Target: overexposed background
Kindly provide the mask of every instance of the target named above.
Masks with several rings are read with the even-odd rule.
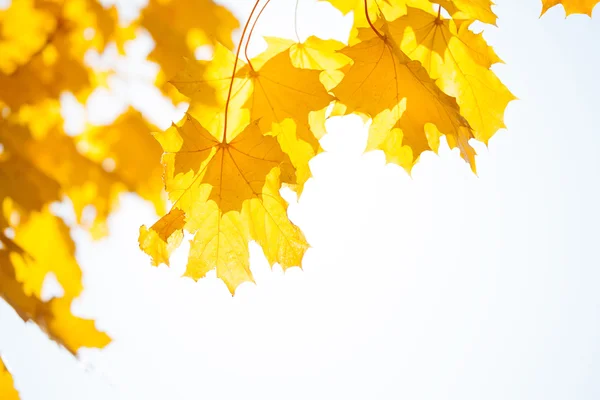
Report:
[[[45,337],[35,325],[23,323],[6,304],[0,303],[0,351],[12,371],[23,400],[110,399],[413,399],[417,400],[600,399],[600,233],[599,149],[600,145],[600,20],[577,15],[565,19],[562,7],[556,7],[539,20],[541,1],[497,0],[498,27],[485,26],[485,36],[506,64],[493,68],[520,100],[509,105],[505,119],[508,129],[499,132],[486,147],[478,144],[478,178],[455,152],[443,148],[439,155],[425,154],[411,177],[395,165],[386,165],[381,152],[362,154],[367,130],[358,117],[331,119],[322,145],[327,151],[310,162],[314,175],[297,204],[291,196],[290,218],[302,228],[312,246],[305,256],[304,270],[270,271],[259,247],[253,244],[251,266],[258,285],[243,284],[232,299],[224,284],[212,275],[196,283],[180,276],[185,268],[186,247],[176,254],[173,268],[153,268],[137,244],[139,226],[157,220],[150,205],[128,194],[110,221],[111,237],[94,243],[84,231],[77,231],[78,256],[85,274],[85,290],[74,311],[95,318],[99,327],[109,333],[114,341],[104,350],[83,350],[79,361]],[[163,102],[148,85],[156,68],[141,61],[152,45],[143,37],[129,49],[130,59],[117,62],[121,78],[112,81],[112,91],[99,92],[90,99],[87,115],[92,122],[116,115],[130,102],[154,117],[157,124],[165,127],[183,111]],[[351,22],[327,4],[300,0],[298,27],[301,39],[311,34],[344,39]],[[252,43],[254,51],[260,51],[259,33],[294,38],[294,0],[277,0],[267,8]],[[76,131],[82,125],[85,111],[64,96],[69,129]],[[253,1],[228,0],[240,20],[246,18]],[[90,57],[91,64],[114,65],[114,53]]]

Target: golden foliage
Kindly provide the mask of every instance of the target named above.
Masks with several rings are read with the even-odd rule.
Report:
[[[186,275],[198,280],[214,269],[233,294],[240,283],[253,280],[249,264],[249,241],[257,241],[271,265],[278,264],[284,269],[300,265],[308,244],[299,228],[287,216],[288,205],[279,192],[285,186],[300,195],[311,174],[309,161],[322,151],[319,141],[326,132],[325,123],[328,117],[356,113],[371,122],[366,150],[382,150],[388,160],[410,171],[424,151],[437,151],[442,137],[476,170],[472,139],[486,144],[503,126],[505,108],[515,98],[490,68],[501,60],[480,34],[472,31],[473,23],[496,24],[491,0],[325,0],[344,14],[354,14],[353,28],[345,43],[311,36],[301,43],[279,38],[267,38],[267,50],[252,59],[245,54],[254,29],[269,0],[257,0],[244,28],[235,55],[232,33],[240,24],[229,10],[211,0],[151,0],[135,21],[121,27],[115,7],[106,8],[96,0],[14,0],[0,15],[0,295],[25,320],[31,320],[74,355],[81,347],[104,347],[110,339],[96,328],[94,322],[72,315],[71,305],[84,289],[68,226],[50,211],[54,202],[72,208],[78,223],[96,237],[107,234],[106,221],[122,192],[134,192],[150,202],[163,217],[151,227],[140,227],[139,246],[151,256],[153,265],[169,264],[170,255],[181,243],[185,232],[193,234]],[[126,41],[134,39],[140,30],[146,30],[156,43],[148,58],[160,68],[154,84],[174,101],[189,100],[189,108],[183,120],[162,132],[151,124],[136,110],[130,109],[108,125],[87,127],[74,137],[64,133],[60,96],[70,92],[81,103],[114,72],[91,69],[85,58],[90,51],[102,52],[111,42],[123,53]],[[542,0],[542,13],[561,3],[568,14],[591,14],[598,0]],[[43,284],[52,273],[65,291],[61,298],[43,299]],[[16,398],[11,377],[0,360],[0,397]],[[211,60],[196,60],[195,53],[201,46],[211,47]]]
[[[319,139],[324,135],[328,106],[333,102],[330,115],[358,114],[372,120],[366,150],[382,150],[388,160],[410,171],[424,151],[437,151],[443,135],[450,148],[456,148],[475,172],[475,152],[470,141],[477,140],[486,144],[498,130],[504,128],[504,113],[508,103],[515,99],[490,68],[500,59],[479,33],[475,33],[469,28],[475,21],[494,25],[497,19],[489,0],[401,0],[376,2],[371,0],[326,0],[344,14],[354,13],[354,25],[347,45],[310,36],[303,44],[277,38],[267,38],[268,50],[253,59],[240,59],[241,42],[236,55],[218,43],[211,61],[186,60],[185,66],[169,81],[179,92],[190,99],[189,113],[181,123],[156,136],[163,146],[166,189],[175,208],[151,228],[141,227],[140,247],[153,257],[153,263],[165,262],[181,240],[182,229],[194,233],[186,273],[197,280],[214,267],[232,293],[240,282],[253,281],[248,265],[248,240],[257,240],[271,263],[278,262],[282,267],[299,266],[307,245],[297,228],[285,217],[286,204],[279,199],[278,190],[283,183],[300,193],[310,174],[309,161],[320,152]],[[235,155],[238,137],[273,136],[277,139],[280,166],[276,168],[258,154],[253,164],[237,163]],[[286,222],[290,235],[279,229],[271,230],[258,210],[265,210],[266,191],[281,202],[275,220]],[[279,249],[282,237],[292,250],[293,257],[274,257],[272,247]],[[259,18],[253,11],[242,34],[242,41],[249,41],[254,27],[246,34],[250,22]],[[269,234],[262,239],[250,234],[257,226]],[[161,237],[160,230],[177,220],[177,227]],[[246,178],[250,172],[258,175],[251,185]],[[254,203],[254,213],[244,212]],[[252,220],[260,216],[260,225]]]
[[[182,62],[181,56],[193,55],[195,47],[221,41],[232,47],[231,36],[238,23],[226,9],[209,1],[183,3],[179,1],[151,2],[141,18],[127,27],[120,26],[116,9],[103,7],[97,0],[14,0],[0,12],[0,206],[0,295],[24,321],[33,321],[54,340],[74,354],[82,347],[103,347],[111,341],[106,334],[97,330],[93,321],[75,316],[70,305],[82,292],[82,272],[74,256],[75,246],[70,236],[70,228],[50,211],[53,203],[62,202],[61,208],[71,206],[80,227],[87,228],[95,238],[106,234],[106,220],[122,192],[134,192],[153,203],[157,212],[164,213],[166,198],[163,193],[161,157],[162,149],[150,132],[157,130],[137,111],[129,110],[108,125],[87,127],[79,135],[69,136],[64,131],[60,95],[71,92],[79,102],[84,102],[95,89],[104,84],[111,72],[96,70],[88,65],[86,58],[90,51],[102,52],[111,41],[123,52],[125,40],[134,39],[135,29],[141,26],[162,39],[171,33],[166,42],[161,42],[151,57],[164,68],[159,77],[167,75],[170,66]],[[63,290],[62,296],[48,299],[41,294],[45,283],[52,273]],[[9,373],[2,367],[0,397],[8,396]],[[207,18],[200,19],[181,8],[192,5]],[[179,17],[176,31],[171,28],[174,16]],[[188,49],[180,54],[174,50]]]
[[[282,182],[295,183],[293,164],[275,139],[263,133],[258,123],[251,123],[240,133],[226,137],[219,132],[209,132],[189,114],[181,126],[175,125],[157,136],[165,152],[163,159],[166,188],[175,208],[149,230],[156,234],[147,239],[148,231],[142,226],[141,247],[151,255],[155,261],[164,258],[165,244],[169,245],[169,239],[183,228],[195,234],[191,249],[186,275],[198,279],[214,268],[232,292],[241,282],[253,280],[249,267],[248,243],[250,239],[256,240],[263,248],[271,264],[278,263],[284,268],[299,265],[307,245],[302,233],[287,217],[287,204],[279,194]],[[182,215],[185,209],[185,223]]]
[[[117,28],[115,8],[106,9],[94,0],[65,0],[61,1],[43,0],[20,0],[6,10],[0,12],[2,62],[0,60],[0,102],[15,110],[26,105],[37,105],[51,99],[56,100],[63,91],[72,92],[82,100],[89,94],[95,85],[96,79],[94,72],[84,64],[84,54],[91,49],[102,51],[107,43],[115,37]]]
[[[233,47],[232,31],[239,27],[239,23],[229,10],[222,6],[216,4],[211,0],[150,0],[148,5],[143,9],[139,23],[143,27],[151,34],[156,44],[148,59],[158,63],[162,69],[164,78],[169,79],[182,69],[184,65],[184,59],[195,59],[194,50],[200,46],[222,44],[229,48]]]
[[[564,8],[567,15],[574,14],[586,14],[591,16],[594,8],[600,1],[600,0],[542,0],[543,5],[542,8],[542,15],[549,9],[557,5],[562,4]]]
[[[4,400],[18,400],[19,398],[18,393],[14,387],[13,379],[9,372],[6,368],[0,356],[0,394]]]
[[[0,238],[5,247],[0,252],[0,294],[15,310],[23,320],[31,320],[37,323],[50,337],[63,345],[74,355],[80,347],[104,347],[110,340],[107,335],[96,330],[93,321],[80,318],[72,315],[70,308],[73,300],[82,292],[81,273],[74,256],[74,244],[70,237],[69,230],[62,220],[50,214],[46,208],[40,212],[31,212],[15,230],[14,240],[2,234]],[[65,292],[60,298],[54,298],[49,301],[42,300],[42,288],[48,273],[52,273]],[[5,201],[3,205],[5,211],[11,212],[10,202]]]

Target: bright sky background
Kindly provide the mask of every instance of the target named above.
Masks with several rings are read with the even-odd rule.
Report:
[[[600,133],[600,14],[593,21],[584,16],[565,17],[560,6],[538,19],[541,1],[497,0],[498,27],[485,27],[486,37],[506,63],[493,69],[520,100],[507,107],[506,127],[490,141],[489,149],[478,145],[478,178],[456,153],[444,148],[439,155],[425,154],[411,177],[395,165],[385,165],[382,153],[362,154],[367,131],[357,117],[331,120],[322,146],[328,151],[312,160],[313,177],[298,203],[291,197],[290,216],[303,230],[312,246],[305,256],[304,271],[294,268],[284,274],[277,266],[272,273],[258,246],[252,245],[251,267],[258,285],[242,284],[234,298],[214,275],[197,283],[180,276],[185,268],[186,248],[177,253],[173,268],[153,268],[137,246],[138,226],[156,221],[151,206],[127,195],[111,220],[111,237],[93,243],[85,232],[77,231],[78,256],[85,274],[85,291],[74,311],[95,318],[99,327],[110,334],[114,342],[103,350],[83,350],[79,361],[48,339],[33,324],[24,324],[6,304],[0,304],[0,351],[12,371],[23,400],[138,399],[245,399],[278,400],[311,399],[510,400],[600,399],[600,257],[598,252],[600,217],[599,159]],[[122,76],[135,77],[131,85],[115,80],[112,93],[100,93],[91,100],[90,118],[104,119],[131,101],[138,105],[156,93],[142,87],[154,71],[138,62],[150,48],[141,42],[133,50],[138,56],[119,68]],[[328,5],[301,0],[298,20],[301,38],[311,33],[342,38],[350,23]],[[276,34],[293,37],[294,0],[277,0],[267,10],[256,34]],[[145,108],[163,127],[176,115],[171,108],[157,100]],[[240,19],[247,15],[251,1],[229,0]],[[68,107],[73,130],[81,123],[76,107]]]

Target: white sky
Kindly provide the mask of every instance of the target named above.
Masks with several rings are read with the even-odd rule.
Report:
[[[417,400],[600,399],[600,257],[598,253],[599,202],[600,88],[600,20],[577,15],[566,19],[560,6],[539,19],[540,1],[497,0],[498,28],[486,27],[486,37],[506,63],[494,69],[520,100],[509,105],[505,120],[508,127],[491,140],[489,150],[479,145],[477,178],[456,153],[443,148],[439,156],[425,154],[410,178],[398,166],[386,165],[380,152],[361,155],[367,134],[359,118],[331,119],[323,145],[327,151],[312,161],[313,174],[299,203],[290,205],[290,216],[303,230],[312,246],[305,256],[304,270],[270,271],[258,246],[252,245],[252,269],[258,285],[243,284],[234,298],[214,275],[197,283],[181,277],[185,265],[186,249],[177,253],[173,268],[152,268],[137,246],[138,227],[157,219],[149,205],[125,195],[120,211],[111,218],[111,237],[92,243],[84,232],[77,232],[78,256],[84,269],[86,290],[74,311],[93,318],[114,340],[105,350],[83,350],[79,361],[50,341],[33,324],[24,324],[6,304],[0,304],[0,351],[12,371],[23,400],[118,399],[413,399]],[[301,0],[299,20],[301,37],[324,26],[346,29],[349,24],[324,5],[315,6],[312,0]],[[279,0],[266,10],[260,33],[293,35],[293,0]],[[139,80],[132,86],[115,83],[115,94],[136,103],[150,96]],[[95,99],[100,114],[118,110],[119,103],[106,94]],[[146,108],[167,125],[171,110],[158,101]],[[243,17],[252,2],[231,0]],[[139,72],[133,61],[121,73]]]

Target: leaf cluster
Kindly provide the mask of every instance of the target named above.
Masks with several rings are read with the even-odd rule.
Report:
[[[236,54],[218,43],[211,61],[186,60],[186,66],[169,81],[179,92],[190,99],[188,113],[182,121],[155,136],[162,145],[165,186],[173,206],[171,211],[150,228],[143,226],[140,231],[140,247],[153,257],[153,264],[168,263],[170,254],[181,243],[184,230],[193,234],[186,275],[198,280],[213,268],[232,293],[240,283],[254,280],[249,267],[248,246],[252,239],[261,246],[271,265],[277,263],[284,269],[300,265],[308,244],[300,230],[287,217],[287,204],[279,193],[282,187],[292,188],[299,195],[311,175],[309,161],[321,151],[319,140],[325,133],[325,122],[328,117],[356,114],[371,122],[367,150],[382,150],[388,160],[410,171],[424,151],[437,151],[442,135],[451,148],[457,148],[475,172],[475,152],[469,141],[473,139],[486,143],[502,127],[505,107],[514,97],[490,69],[501,60],[483,38],[469,28],[476,22],[495,24],[496,18],[487,1],[371,0],[330,0],[344,14],[354,12],[354,25],[346,43],[311,36],[302,42],[267,37],[268,49],[254,58],[248,58],[247,50],[255,26],[269,1],[257,2],[247,22]]]
[[[92,320],[79,317],[71,311],[72,303],[83,290],[82,273],[75,256],[75,244],[71,238],[71,229],[86,229],[96,239],[107,234],[106,219],[115,208],[120,193],[133,192],[151,202],[159,213],[164,213],[166,202],[162,189],[161,147],[150,134],[157,129],[138,111],[130,108],[108,125],[88,124],[76,135],[65,133],[61,102],[66,93],[83,104],[95,90],[109,87],[109,82],[118,72],[91,67],[88,56],[115,48],[126,56],[127,42],[147,31],[158,44],[148,58],[160,67],[154,84],[163,89],[166,78],[197,46],[214,44],[216,40],[232,46],[231,35],[239,23],[228,10],[209,1],[151,0],[137,19],[126,25],[121,23],[116,7],[106,7],[96,0],[13,0],[0,14],[0,295],[23,320],[35,323],[52,339],[74,354],[82,347],[103,347],[111,341],[108,335],[98,330]],[[16,398],[16,392],[8,390],[13,381],[0,361],[0,398]],[[62,289],[62,295],[48,299],[44,292],[44,281],[53,274]],[[63,215],[74,215],[74,220],[58,217],[57,210]]]
[[[371,123],[366,151],[381,150],[389,161],[410,172],[424,151],[437,151],[443,138],[476,171],[473,140],[485,143],[502,127],[506,105],[515,98],[490,68],[501,60],[473,24],[496,24],[490,0],[325,0],[344,14],[354,14],[353,27],[345,43],[312,36],[302,42],[267,37],[267,51],[251,59],[246,53],[255,27],[271,0],[257,0],[236,46],[231,35],[241,25],[229,10],[209,0],[150,0],[135,20],[123,25],[115,7],[104,7],[96,0],[13,0],[0,14],[0,295],[24,321],[33,321],[53,339],[75,355],[81,347],[103,347],[111,341],[92,321],[72,314],[71,305],[84,289],[70,230],[83,227],[96,238],[107,234],[106,219],[116,207],[119,193],[132,192],[151,202],[163,217],[151,227],[141,226],[139,244],[156,265],[169,262],[170,254],[180,245],[186,231],[193,234],[186,275],[198,280],[214,269],[232,293],[242,282],[253,281],[249,265],[248,242],[257,241],[270,263],[286,268],[300,265],[309,246],[301,230],[289,219],[281,190],[285,186],[300,195],[311,174],[309,161],[322,151],[319,141],[326,132],[326,119],[355,113]],[[91,67],[87,56],[113,48],[127,55],[127,43],[145,30],[156,43],[148,58],[160,67],[154,83],[172,102],[190,102],[185,118],[161,132],[139,112],[130,108],[108,125],[88,125],[76,136],[65,133],[60,99],[67,93],[83,104],[97,88],[106,88],[115,72]],[[568,13],[590,14],[598,0],[542,0],[543,12],[560,3]],[[11,377],[0,358],[0,398],[18,398]],[[64,295],[47,300],[42,293],[48,274],[53,274],[63,289]],[[211,61],[195,60],[195,49],[209,45],[214,52]],[[66,221],[55,214],[57,204],[75,214],[75,221]]]

